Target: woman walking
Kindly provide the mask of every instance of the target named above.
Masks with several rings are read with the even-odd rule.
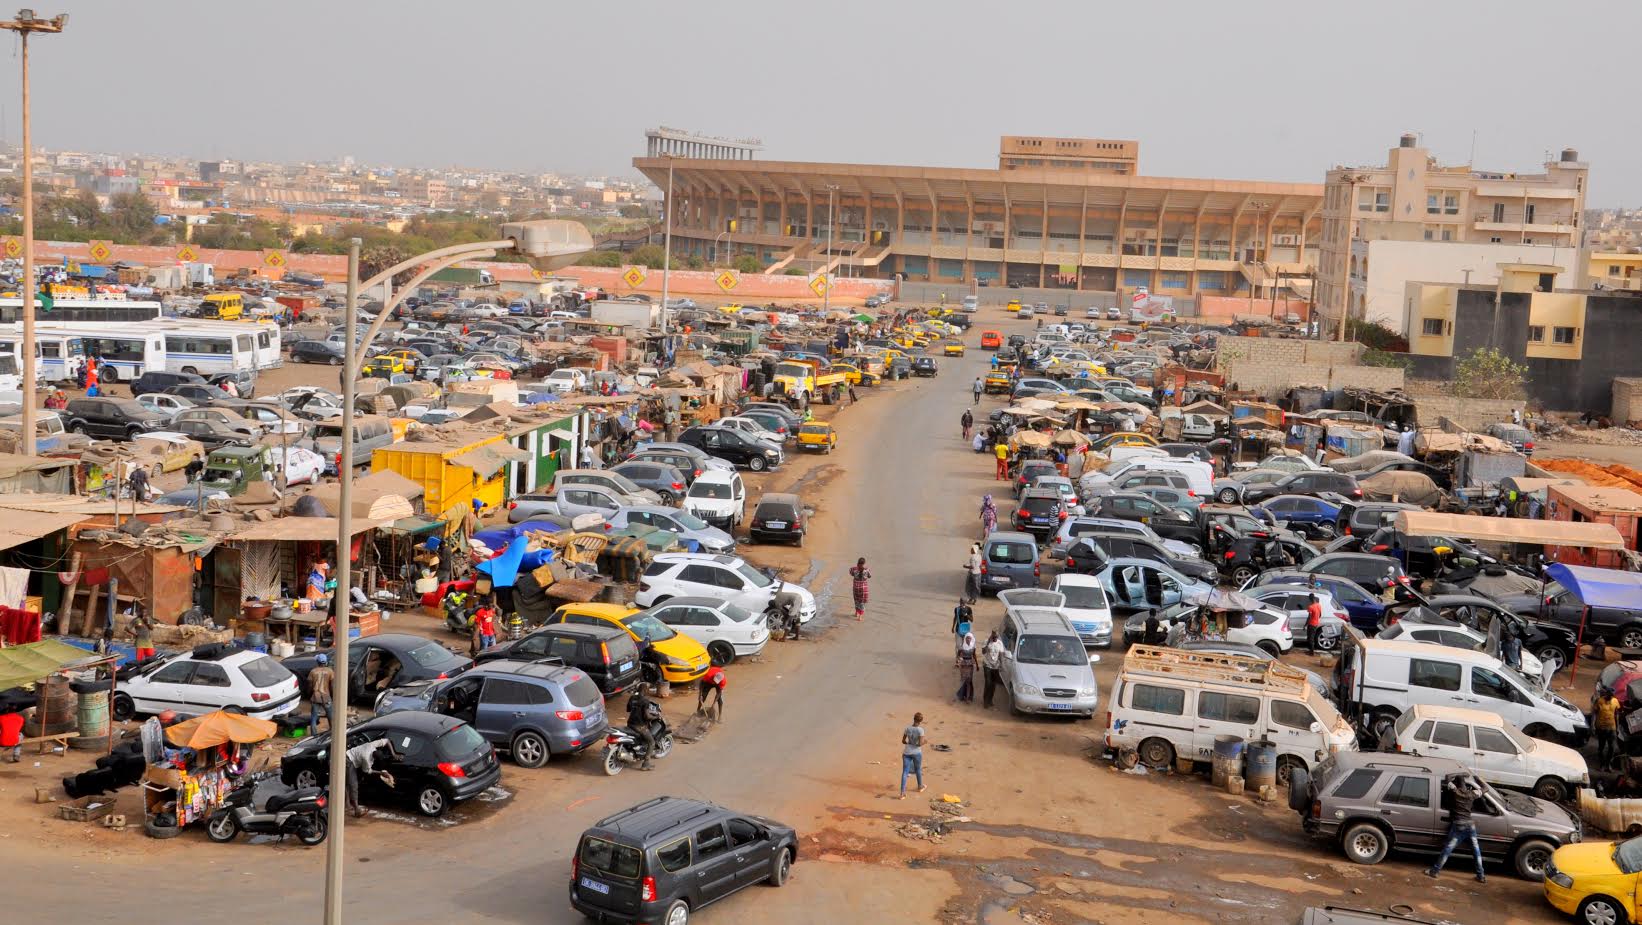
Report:
[[[973,703],[974,677],[976,662],[976,641],[973,633],[965,631],[958,655],[958,675],[961,682],[955,698],[962,703]]]
[[[922,771],[922,744],[925,734],[922,725],[924,718],[920,711],[913,716],[912,723],[903,732],[902,740],[903,748],[903,759],[899,799],[905,799],[907,778],[909,774],[915,776],[917,781],[917,792],[923,792],[925,787]]]
[[[962,436],[964,440],[968,441],[971,435],[971,431],[974,423],[972,413],[966,408],[960,420],[962,431]]]
[[[864,610],[869,598],[869,581],[872,577],[864,557],[860,557],[855,565],[849,571],[852,581],[852,591],[856,621],[863,620]]]
[[[996,530],[997,520],[997,510],[991,494],[986,494],[983,498],[980,514],[983,525],[983,537],[992,533]]]

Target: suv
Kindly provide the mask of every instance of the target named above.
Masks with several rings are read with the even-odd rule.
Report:
[[[138,714],[156,714],[170,710],[189,717],[221,710],[267,719],[294,711],[300,698],[297,676],[268,655],[233,644],[214,643],[199,646],[189,652],[144,662],[133,674],[122,674],[116,684],[112,705],[114,717],[122,722]]]
[[[1340,752],[1317,765],[1314,775],[1296,770],[1289,777],[1289,808],[1301,813],[1305,832],[1338,842],[1349,861],[1364,865],[1379,863],[1394,848],[1434,853],[1442,847],[1449,827],[1444,784],[1455,775],[1471,773],[1463,765],[1450,759],[1390,753]],[[1581,840],[1581,823],[1559,806],[1524,794],[1498,790],[1481,781],[1482,793],[1473,815],[1482,854],[1490,860],[1509,860],[1523,879],[1541,881],[1554,850],[1561,845]]]
[[[1031,534],[1042,542],[1059,529],[1060,524],[1067,516],[1063,497],[1059,490],[1051,487],[1033,487],[1025,490],[1020,496],[1012,516],[1013,526],[1018,530]]]
[[[782,462],[782,451],[776,446],[766,441],[732,429],[707,426],[693,426],[683,431],[679,436],[679,442],[695,447],[709,454],[739,466],[744,466],[753,471],[760,471],[777,466]]]
[[[1292,473],[1283,478],[1267,483],[1249,486],[1242,494],[1242,502],[1251,504],[1281,495],[1309,495],[1314,496],[1332,493],[1348,499],[1361,500],[1364,494],[1352,475],[1329,471],[1306,471]]]
[[[622,463],[611,468],[609,472],[620,475],[641,488],[654,492],[662,504],[671,505],[676,504],[686,491],[688,479],[680,469],[672,465],[658,461],[635,460]]]
[[[555,754],[572,754],[602,741],[608,724],[602,692],[586,673],[553,659],[537,661],[492,660],[452,679],[418,682],[385,690],[376,702],[375,713],[378,717],[407,710],[436,713],[456,718],[473,727],[488,743],[508,752],[519,767],[540,768]]]
[[[806,531],[803,504],[798,495],[785,493],[769,493],[761,497],[749,521],[749,536],[752,541],[775,540],[789,541],[802,548]]]
[[[148,370],[133,380],[130,386],[133,398],[146,394],[164,392],[175,386],[190,384],[206,386],[207,382],[202,376],[192,373]]]
[[[629,689],[640,680],[639,650],[631,635],[621,628],[606,625],[548,624],[515,641],[504,641],[482,651],[474,659],[479,664],[499,659],[528,661],[545,658],[556,658],[564,664],[584,671],[607,697],[614,697]]]
[[[573,857],[569,889],[570,903],[577,911],[596,921],[685,923],[694,912],[745,887],[764,881],[778,887],[785,884],[798,854],[797,834],[789,827],[758,816],[740,814],[708,802],[662,796],[602,819],[583,832]]]
[[[1015,496],[1019,497],[1033,486],[1037,479],[1042,476],[1052,476],[1060,474],[1058,467],[1054,462],[1046,460],[1027,460],[1019,466],[1013,488]]]
[[[1098,532],[1084,536],[1067,550],[1065,570],[1070,573],[1095,574],[1103,570],[1107,560],[1114,558],[1133,558],[1148,559],[1170,567],[1184,575],[1211,583],[1217,583],[1219,574],[1214,564],[1199,558],[1191,558],[1175,555],[1157,543],[1144,537],[1115,533]]]
[[[641,462],[672,466],[679,470],[684,477],[684,481],[689,484],[708,470],[718,468],[735,468],[731,464],[710,457],[695,447],[674,444],[666,446],[652,444],[641,446],[626,462]]]
[[[778,588],[777,582],[737,556],[678,553],[657,554],[641,577],[633,602],[638,607],[649,608],[673,598],[684,596],[703,596],[734,603],[754,613],[763,613]],[[796,595],[799,599],[800,622],[808,623],[816,615],[816,603],[810,591],[796,584],[782,582],[779,591]]]
[[[710,524],[728,531],[739,525],[745,515],[746,489],[740,474],[731,470],[712,470],[701,473],[689,486],[683,497],[682,506],[687,511]]]
[[[169,423],[167,418],[139,404],[133,399],[96,397],[69,400],[64,413],[69,431],[95,438],[130,439],[140,433],[166,429]]]

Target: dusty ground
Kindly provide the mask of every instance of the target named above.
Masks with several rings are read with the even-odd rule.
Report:
[[[682,747],[654,772],[604,777],[591,755],[559,760],[534,773],[507,766],[496,801],[459,808],[444,824],[384,811],[346,829],[347,903],[361,921],[574,922],[565,899],[569,852],[579,829],[602,815],[660,793],[702,797],[786,820],[802,833],[801,859],[788,888],[752,888],[703,913],[703,921],[756,923],[953,922],[998,923],[1293,922],[1306,905],[1331,903],[1381,909],[1404,902],[1426,916],[1464,922],[1556,922],[1535,887],[1498,870],[1484,886],[1457,872],[1434,884],[1419,875],[1420,861],[1398,856],[1369,869],[1348,864],[1333,846],[1309,842],[1288,810],[1213,792],[1203,777],[1117,772],[1090,754],[1102,731],[1097,722],[1020,718],[955,703],[949,618],[980,495],[992,485],[990,464],[959,443],[958,418],[986,356],[977,350],[962,360],[942,360],[941,376],[861,391],[862,403],[839,410],[840,450],[830,457],[799,457],[778,472],[750,477],[756,491],[796,488],[816,509],[805,549],[748,547],[749,557],[807,581],[825,602],[817,639],[773,644],[761,659],[732,665],[728,721],[701,742]],[[248,844],[212,845],[196,830],[168,843],[57,820],[53,807],[33,804],[34,789],[90,763],[79,753],[0,766],[0,860],[10,901],[95,922],[114,919],[142,878],[189,870],[189,902],[201,912],[252,922],[314,920],[323,887],[324,849]],[[926,714],[928,792],[917,799],[894,800],[901,730],[915,710]],[[958,795],[966,818],[937,841],[904,837],[901,825],[932,816],[928,799]],[[865,555],[875,576],[867,620],[851,620],[845,566]],[[402,615],[393,623],[457,644],[430,619]],[[978,605],[977,626],[989,629],[1002,610],[991,598]],[[1120,656],[1114,652],[1097,670],[1108,691]],[[688,693],[667,706],[678,716],[694,705]],[[306,381],[322,367],[286,367]],[[127,793],[120,806],[135,818],[135,795]]]

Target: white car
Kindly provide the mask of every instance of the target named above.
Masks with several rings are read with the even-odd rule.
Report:
[[[779,444],[783,442],[784,437],[770,430],[753,418],[739,416],[728,416],[716,421],[715,426],[730,427],[753,437]]]
[[[549,391],[561,394],[569,394],[585,390],[587,383],[586,377],[580,370],[568,368],[562,368],[552,372],[542,383],[543,387]]]
[[[735,604],[755,613],[764,613],[779,584],[738,556],[680,553],[664,553],[656,556],[641,578],[633,601],[637,607],[648,608],[677,597],[706,597]],[[810,591],[796,584],[780,582],[778,590],[798,596],[800,623],[808,623],[816,615],[816,602]]]
[[[1309,601],[1310,595],[1315,595],[1322,609],[1318,648],[1323,651],[1332,651],[1337,648],[1349,622],[1349,613],[1336,602],[1329,591],[1291,584],[1274,584],[1247,589],[1240,593],[1262,602],[1272,609],[1288,613],[1290,632],[1298,643],[1306,638]]]
[[[1064,602],[1059,608],[1064,612],[1086,646],[1110,647],[1112,643],[1113,618],[1109,602],[1099,581],[1092,576],[1073,573],[1062,573],[1053,580],[1050,589],[1064,596]]]
[[[765,616],[729,602],[706,596],[700,597],[674,597],[644,612],[703,645],[716,665],[727,665],[739,657],[753,657],[762,652],[770,638]]]
[[[698,518],[727,531],[739,525],[745,514],[746,491],[739,473],[733,470],[708,469],[702,472],[689,487],[681,504],[684,509]]]
[[[1477,709],[1414,704],[1400,715],[1391,730],[1391,744],[1401,753],[1453,759],[1493,785],[1530,792],[1544,800],[1561,803],[1583,786],[1589,786],[1589,770],[1585,757],[1571,748],[1531,737],[1493,712]]]
[[[484,318],[502,318],[508,315],[507,307],[491,303],[478,303],[467,308],[467,312],[475,317]]]
[[[1264,608],[1260,610],[1246,612],[1247,623],[1244,627],[1228,628],[1225,635],[1226,641],[1255,645],[1273,656],[1288,652],[1294,648],[1294,639],[1287,614],[1278,610]]]
[[[156,714],[169,710],[185,716],[196,716],[219,710],[232,710],[265,720],[296,710],[300,697],[297,677],[269,655],[227,644],[211,644],[181,654],[149,660],[130,675],[122,675],[117,682],[112,707],[115,719],[125,720],[139,714]]]
[[[196,407],[192,401],[183,397],[164,393],[147,393],[136,398],[137,403],[149,410],[170,417],[181,411]]]
[[[1085,317],[1092,319],[1099,319],[1105,316],[1105,310],[1097,306],[1092,306],[1086,309]]]
[[[295,446],[286,447],[272,446],[270,450],[276,473],[282,471],[286,474],[287,486],[302,484],[316,484],[325,470],[325,460],[321,455],[309,449]]]
[[[1462,625],[1435,625],[1406,621],[1400,621],[1379,633],[1377,639],[1393,639],[1459,648],[1482,652],[1499,657],[1498,646],[1486,634]],[[1521,663],[1519,673],[1530,682],[1545,687],[1544,666],[1538,657],[1525,650],[1520,653]]]

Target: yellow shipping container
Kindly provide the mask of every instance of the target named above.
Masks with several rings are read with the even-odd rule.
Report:
[[[487,509],[499,508],[506,500],[508,463],[527,459],[528,455],[506,443],[502,434],[491,434],[467,443],[446,443],[415,441],[402,441],[374,451],[371,464],[372,471],[393,471],[418,483],[424,490],[425,511],[431,516],[446,520],[451,530],[459,525],[464,512],[471,509],[475,498]]]

